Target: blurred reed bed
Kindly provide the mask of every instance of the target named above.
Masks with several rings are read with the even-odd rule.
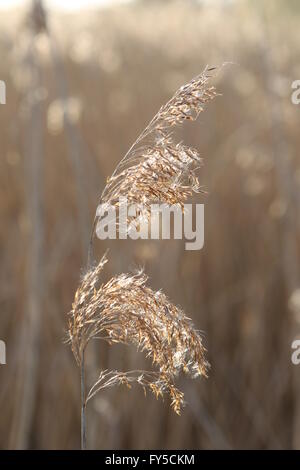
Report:
[[[199,150],[204,163],[199,180],[209,194],[199,197],[205,204],[205,247],[197,254],[184,251],[184,245],[177,241],[129,241],[95,242],[96,257],[111,246],[109,265],[103,273],[103,282],[130,268],[130,264],[144,265],[153,289],[162,289],[175,304],[182,305],[205,334],[204,342],[211,367],[208,381],[181,381],[180,386],[188,403],[180,419],[152,396],[145,399],[139,387],[134,387],[129,398],[125,389],[117,388],[99,394],[91,403],[88,419],[90,448],[300,448],[300,406],[297,368],[290,361],[290,342],[300,332],[299,257],[299,196],[300,174],[297,150],[299,143],[299,110],[290,101],[291,82],[299,77],[300,70],[295,58],[299,56],[298,5],[276,2],[276,6],[266,8],[267,2],[231,2],[221,7],[179,1],[173,2],[145,2],[88,13],[62,15],[48,14],[50,40],[44,30],[33,34],[23,10],[9,18],[2,14],[0,78],[8,84],[7,104],[0,108],[1,158],[1,199],[0,338],[7,342],[7,365],[0,368],[1,447],[60,448],[78,448],[80,444],[79,427],[79,379],[73,357],[63,343],[65,319],[84,264],[87,234],[82,230],[83,221],[92,222],[96,202],[117,163],[160,106],[176,88],[198,74],[207,63],[235,62],[221,77],[224,95],[209,105],[204,118],[177,131],[179,139]],[[117,345],[113,348],[94,343],[86,358],[89,377],[96,380],[98,369],[145,369],[145,361],[133,348]],[[30,373],[34,379],[24,391],[28,371],[26,363],[33,353],[39,356]],[[33,301],[35,306],[35,336],[31,337],[26,327]],[[36,188],[38,192],[39,207],[34,206]],[[42,283],[42,289],[36,287],[35,279]],[[33,263],[33,254],[42,262]]]

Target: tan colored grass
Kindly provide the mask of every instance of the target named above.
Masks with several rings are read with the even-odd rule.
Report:
[[[216,74],[220,68],[207,66],[202,73],[180,88],[166,104],[162,106],[158,112],[136,140],[119,164],[112,175],[108,180],[100,199],[102,213],[111,206],[120,207],[122,198],[126,198],[126,203],[137,205],[139,209],[136,215],[127,218],[129,230],[132,223],[136,225],[144,219],[148,219],[151,211],[150,205],[157,202],[183,207],[184,203],[192,193],[201,191],[197,171],[201,165],[201,159],[199,154],[196,150],[174,141],[171,130],[175,127],[188,120],[195,120],[204,109],[205,105],[217,96],[216,88],[209,83]]]
[[[149,387],[156,397],[169,393],[174,411],[179,414],[183,401],[183,393],[176,388],[174,380],[181,370],[193,376],[206,375],[208,365],[204,357],[204,349],[200,336],[182,310],[173,305],[162,292],[155,292],[146,286],[147,277],[141,272],[135,275],[123,274],[113,277],[107,284],[101,285],[101,272],[107,260],[105,255],[96,267],[91,266],[92,242],[98,219],[98,209],[94,221],[89,249],[88,264],[89,269],[78,288],[69,318],[68,332],[72,350],[81,371],[81,426],[82,448],[86,448],[86,421],[85,410],[87,402],[102,389],[123,383],[130,387],[131,382],[138,382],[145,390]],[[217,94],[215,88],[209,85],[209,81],[219,70],[215,67],[206,67],[202,73],[180,88],[168,102],[161,108],[131,147],[119,164],[103,190],[100,204],[102,209],[100,213],[113,207],[119,208],[125,198],[127,204],[137,204],[139,208],[137,215],[128,217],[129,227],[133,224],[137,225],[141,220],[149,218],[152,203],[159,202],[182,207],[189,195],[200,190],[199,182],[196,173],[201,160],[197,151],[173,141],[170,129],[188,120],[195,120],[203,110],[205,104],[213,99]],[[84,350],[92,338],[102,338],[111,343],[133,344],[140,350],[144,351],[158,370],[152,371],[130,371],[126,372],[110,371],[101,372],[99,378],[86,395],[85,390]]]
[[[155,292],[146,285],[147,277],[141,272],[134,274],[122,274],[114,277],[105,284],[101,284],[101,272],[108,259],[105,255],[96,267],[90,269],[85,275],[76,293],[74,302],[69,317],[68,333],[73,353],[79,366],[82,364],[84,350],[91,339],[96,338],[103,339],[112,344],[116,343],[133,344],[139,350],[145,353],[156,369],[155,371],[133,371],[125,372],[109,371],[101,372],[99,378],[87,395],[87,401],[102,389],[114,385],[123,383],[129,386],[134,381],[145,388],[150,388],[157,397],[167,392],[171,395],[173,408],[178,414],[183,400],[183,394],[174,386],[174,380],[181,371],[194,377],[207,374],[208,365],[204,356],[205,350],[200,336],[182,310],[171,303],[163,292],[159,291]]]

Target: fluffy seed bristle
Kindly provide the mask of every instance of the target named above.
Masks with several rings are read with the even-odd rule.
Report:
[[[201,163],[201,158],[196,150],[174,142],[170,129],[175,126],[180,125],[187,120],[195,120],[203,110],[205,105],[217,95],[216,88],[207,84],[217,74],[219,67],[206,67],[201,74],[179,89],[169,101],[161,108],[141,134],[118,165],[113,174],[108,180],[100,199],[100,204],[104,209],[110,206],[118,207],[119,199],[125,196],[128,203],[138,205],[140,209],[137,223],[144,218],[148,218],[150,213],[150,205],[157,202],[182,206],[189,196],[194,192],[199,192],[200,186],[196,172]],[[136,217],[132,217],[126,222],[133,223]]]
[[[134,344],[138,350],[145,352],[146,356],[150,358],[157,371],[151,372],[142,371],[120,372],[102,372],[87,396],[89,400],[97,391],[110,386],[123,383],[127,385],[134,381],[145,387],[150,388],[157,397],[167,392],[171,395],[173,409],[178,412],[183,400],[183,395],[175,386],[173,382],[177,375],[182,371],[194,377],[201,375],[206,375],[208,366],[204,356],[205,351],[200,336],[182,310],[171,303],[161,291],[154,291],[146,285],[147,276],[141,272],[134,275],[126,274],[115,276],[105,284],[101,284],[100,275],[107,260],[105,255],[98,265],[86,273],[75,295],[75,299],[69,316],[68,335],[76,361],[80,366],[84,350],[91,339],[96,337],[112,343]]]

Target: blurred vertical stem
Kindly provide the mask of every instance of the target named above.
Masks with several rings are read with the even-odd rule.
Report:
[[[84,356],[84,352],[82,353],[81,366],[80,380],[81,384],[81,448],[82,450],[86,450],[86,410],[85,389],[85,371]]]
[[[13,449],[28,449],[32,444],[31,440],[37,403],[38,375],[40,360],[41,319],[43,312],[43,299],[45,288],[44,266],[43,262],[44,238],[44,217],[43,213],[44,199],[43,187],[44,181],[44,165],[43,126],[44,109],[41,102],[36,96],[36,92],[42,85],[42,73],[39,61],[39,57],[35,45],[35,33],[33,29],[31,39],[26,56],[26,61],[31,71],[31,82],[23,101],[27,104],[28,117],[25,139],[25,171],[26,205],[30,229],[28,240],[27,273],[27,300],[19,329],[20,333],[19,342],[22,356],[18,358],[19,364],[17,374],[16,399],[12,421],[9,446]]]
[[[280,196],[284,201],[288,202],[288,209],[282,218],[281,230],[282,230],[281,260],[287,292],[288,300],[295,290],[299,289],[300,281],[299,258],[297,232],[297,191],[293,181],[293,169],[289,156],[289,142],[285,127],[284,114],[281,102],[271,86],[270,85],[279,74],[272,53],[275,48],[270,46],[273,44],[272,35],[272,16],[270,16],[274,10],[267,9],[265,5],[263,7],[263,20],[265,35],[263,43],[263,57],[264,73],[267,78],[267,82],[269,86],[267,93],[268,105],[270,110],[271,124],[271,149],[272,149]],[[300,445],[300,402],[299,398],[300,380],[300,376],[296,368],[292,368],[292,385],[294,405],[293,414],[292,439],[292,449],[299,449]],[[290,326],[289,340],[292,341],[297,333],[298,329],[298,320],[291,315]]]

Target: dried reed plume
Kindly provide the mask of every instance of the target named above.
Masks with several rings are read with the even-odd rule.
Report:
[[[174,384],[175,377],[182,371],[193,376],[206,375],[208,365],[204,357],[204,349],[200,336],[182,310],[173,305],[162,292],[155,292],[146,286],[147,278],[142,272],[133,275],[123,274],[113,277],[107,284],[101,284],[100,275],[107,258],[103,257],[97,266],[91,266],[91,255],[93,239],[99,215],[97,211],[93,226],[89,250],[88,269],[76,293],[72,309],[69,315],[68,334],[74,356],[81,370],[81,436],[82,448],[86,447],[86,434],[85,410],[87,402],[100,390],[119,384],[124,384],[130,387],[133,381],[143,386],[145,392],[148,387],[157,397],[167,393],[171,396],[171,404],[175,412],[179,413],[183,400],[183,393],[178,390]],[[179,89],[165,106],[161,108],[131,147],[107,182],[100,199],[101,213],[112,206],[119,209],[121,202],[125,197],[126,203],[138,205],[138,214],[127,220],[130,229],[131,224],[138,224],[141,219],[150,217],[152,203],[159,202],[183,207],[184,201],[194,192],[198,192],[200,187],[196,172],[201,160],[196,150],[187,147],[180,143],[174,143],[170,129],[186,120],[195,120],[206,104],[217,95],[214,86],[207,86],[210,80],[219,69],[207,66],[201,74]],[[106,371],[101,372],[98,379],[86,395],[85,390],[84,352],[88,343],[92,338],[100,338],[112,343],[133,344],[150,358],[156,371],[141,371],[137,370],[128,372]]]
[[[201,164],[201,159],[197,151],[180,143],[175,143],[172,137],[171,128],[180,125],[187,120],[195,120],[204,109],[205,104],[212,100],[217,94],[215,87],[209,85],[210,79],[216,75],[219,69],[207,66],[202,73],[180,88],[168,102],[161,108],[131,147],[114,171],[113,175],[108,180],[100,199],[100,205],[102,213],[111,206],[120,207],[120,198],[126,198],[128,204],[135,204],[138,208],[137,216],[128,217],[128,226],[130,231],[131,224],[137,225],[144,218],[148,219],[150,215],[150,205],[156,202],[165,203],[169,205],[178,205],[182,207],[187,198],[194,192],[200,192],[200,185],[195,172]],[[92,235],[92,239],[97,225],[97,215],[96,214]]]
[[[79,366],[82,365],[85,349],[89,341],[94,338],[104,339],[111,344],[115,343],[132,344],[136,346],[138,350],[144,351],[158,371],[130,371],[125,373],[116,371],[105,371],[101,373],[98,379],[87,394],[85,404],[98,392],[103,389],[118,384],[125,384],[129,387],[131,382],[135,382],[143,386],[144,390],[148,388],[157,396],[162,396],[166,391],[171,397],[173,410],[179,414],[183,399],[183,394],[174,386],[174,379],[182,371],[194,377],[201,375],[206,376],[208,365],[204,357],[204,349],[200,336],[182,310],[172,304],[162,292],[155,292],[146,286],[147,278],[141,271],[134,275],[124,274],[114,277],[105,284],[101,284],[100,275],[108,257],[104,256],[96,267],[89,270],[85,275],[76,293],[74,302],[69,317],[68,333],[73,353]]]

